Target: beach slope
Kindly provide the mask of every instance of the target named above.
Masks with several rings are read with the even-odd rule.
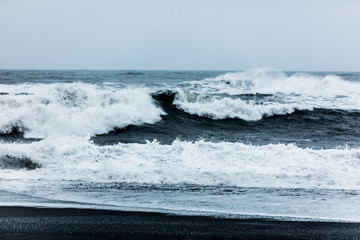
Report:
[[[158,213],[138,212],[130,212],[99,210],[77,209],[71,209],[16,207],[0,207],[0,239],[342,239],[351,240],[360,239],[360,223],[314,222],[288,221],[279,221],[263,219],[231,219],[197,216],[183,216]]]

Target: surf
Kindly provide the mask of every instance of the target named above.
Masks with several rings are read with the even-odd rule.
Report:
[[[0,109],[1,113],[0,124],[0,130],[2,134],[7,134],[15,132],[22,132],[26,138],[45,138],[50,136],[63,135],[71,135],[82,136],[106,133],[116,128],[121,128],[131,125],[138,125],[146,123],[153,123],[161,119],[161,115],[167,114],[154,104],[154,103],[147,89],[141,89],[127,88],[119,89],[91,84],[77,82],[79,83],[51,84],[34,84],[0,85],[8,94],[0,96]]]

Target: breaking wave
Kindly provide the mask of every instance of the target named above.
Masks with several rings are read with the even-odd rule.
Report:
[[[332,96],[339,95],[360,94],[360,83],[347,81],[338,76],[334,75],[319,76],[306,73],[297,73],[290,75],[288,75],[279,70],[270,68],[265,68],[261,69],[252,69],[242,72],[227,73],[214,78],[210,78],[206,79],[201,83],[203,88],[210,91],[214,90],[218,92],[225,92],[231,94],[258,93],[271,94],[281,93],[290,94],[303,94],[311,96]]]
[[[180,109],[191,114],[216,119],[237,118],[249,121],[259,120],[265,117],[290,114],[298,110],[313,110],[314,108],[329,109],[354,110],[360,110],[360,84],[357,82],[346,81],[339,77],[334,75],[321,76],[299,73],[288,76],[283,72],[273,69],[254,69],[249,71],[234,73],[229,73],[221,75],[215,78],[210,78],[200,81],[196,81],[184,83],[177,89],[174,104]]]
[[[248,121],[254,121],[262,119],[264,117],[268,117],[276,115],[283,115],[290,114],[298,110],[313,110],[312,105],[305,105],[298,103],[268,102],[264,99],[260,101],[250,99],[246,100],[239,98],[212,96],[205,96],[194,93],[185,92],[179,89],[178,88],[177,96],[173,103],[180,109],[191,114],[216,119],[239,118]]]
[[[148,184],[179,184],[218,185],[246,187],[311,188],[334,189],[360,189],[360,149],[346,148],[316,150],[309,148],[304,149],[292,144],[273,144],[258,146],[236,143],[223,142],[215,143],[202,141],[190,142],[176,140],[170,145],[162,145],[155,141],[144,144],[120,144],[108,146],[97,146],[86,138],[74,137],[65,137],[61,138],[50,138],[29,144],[5,143],[0,143],[0,156],[10,156],[14,159],[28,158],[42,166],[33,171],[13,172],[18,170],[0,170],[3,179],[12,178],[16,175],[19,179],[32,179],[65,180],[91,182],[118,182]]]
[[[1,85],[2,91],[8,93],[0,95],[0,110],[1,114],[0,123],[0,133],[5,134],[15,132],[23,132],[25,137],[38,138],[44,138],[49,136],[62,135],[71,135],[82,136],[106,133],[116,128],[121,128],[131,125],[137,125],[145,123],[153,123],[161,119],[161,115],[165,113],[153,103],[153,100],[146,89],[116,89],[97,85],[82,83],[70,83],[68,84],[31,84],[9,85]]]

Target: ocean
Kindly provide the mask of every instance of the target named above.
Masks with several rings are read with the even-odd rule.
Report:
[[[74,71],[0,70],[0,206],[66,207],[157,212],[187,215],[219,216],[233,218],[263,218],[293,220],[360,222],[360,72],[285,72],[270,68],[240,71]]]

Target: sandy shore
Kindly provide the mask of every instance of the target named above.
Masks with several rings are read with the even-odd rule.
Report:
[[[0,239],[318,239],[360,239],[360,223],[308,222],[299,222],[264,220],[258,219],[254,220],[224,219],[209,217],[187,216],[180,216],[157,213],[111,211],[99,210],[40,208],[18,207],[0,207]]]

